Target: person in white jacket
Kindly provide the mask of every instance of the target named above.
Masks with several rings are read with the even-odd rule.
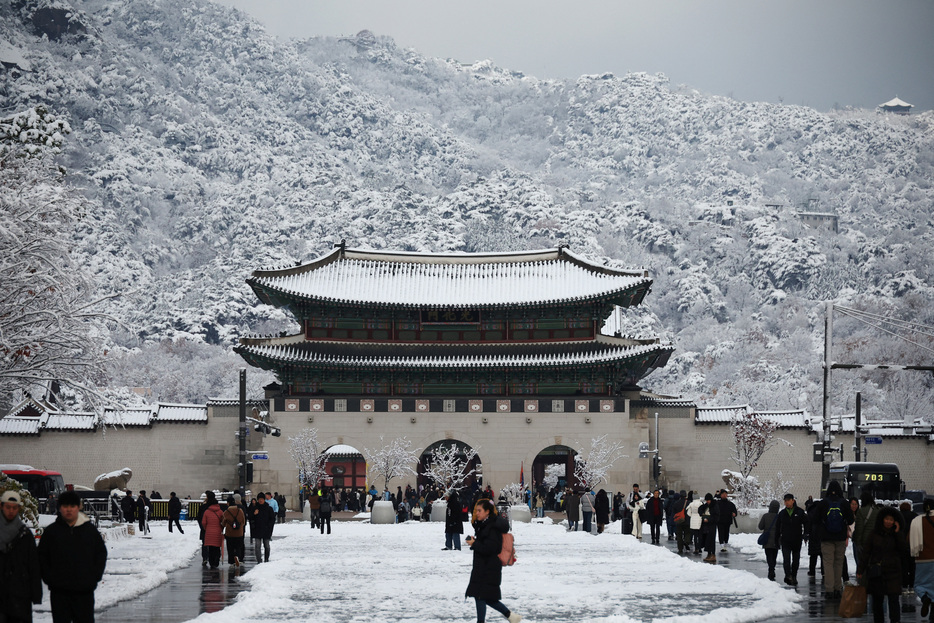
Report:
[[[633,526],[632,535],[641,541],[643,533],[643,520],[639,513],[645,509],[646,502],[646,498],[640,498],[631,505],[633,522]]]
[[[698,496],[696,498],[692,497],[697,493],[692,491],[689,495],[690,502],[687,508],[687,514],[690,519],[690,526],[694,544],[694,554],[701,555],[701,536],[702,518],[698,512],[704,501]]]

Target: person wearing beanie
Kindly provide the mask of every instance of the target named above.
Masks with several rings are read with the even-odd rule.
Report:
[[[842,497],[842,489],[839,481],[833,480],[828,485],[825,497],[815,505],[815,524],[811,530],[820,536],[821,546],[821,555],[824,572],[825,599],[838,599],[842,596],[843,582],[843,574],[848,528],[855,520],[848,501]]]
[[[32,604],[40,604],[42,600],[42,585],[39,561],[34,537],[20,516],[23,505],[19,492],[12,490],[0,492],[0,574],[0,621],[32,621]]]
[[[797,576],[800,560],[800,552],[803,542],[808,538],[809,528],[806,514],[796,503],[794,496],[790,493],[786,493],[784,497],[784,507],[778,515],[776,526],[777,543],[780,547],[782,552],[784,573],[784,582],[789,585],[794,586],[798,585]]]
[[[65,491],[58,499],[59,512],[55,521],[45,529],[38,546],[38,554],[42,578],[49,589],[53,621],[94,621],[94,592],[104,573],[107,559],[107,549],[99,532],[81,510],[82,500],[75,491]]]

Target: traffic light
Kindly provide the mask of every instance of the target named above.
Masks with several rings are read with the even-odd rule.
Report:
[[[253,462],[246,462],[246,472],[244,482],[248,484],[253,482]],[[239,466],[239,470],[242,474],[243,466],[242,462]]]
[[[657,453],[652,459],[652,464],[651,469],[652,479],[657,481],[660,477],[661,473],[661,458]]]

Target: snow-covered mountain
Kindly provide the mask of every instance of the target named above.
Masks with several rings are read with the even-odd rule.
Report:
[[[199,0],[179,4],[160,0],[14,0],[0,4],[0,116],[42,104],[71,125],[61,160],[87,200],[87,213],[74,235],[75,252],[103,291],[124,291],[110,310],[126,324],[111,337],[126,353],[115,373],[115,383],[156,387],[162,400],[203,400],[204,393],[236,395],[228,373],[238,362],[227,350],[243,334],[291,327],[281,312],[260,305],[243,281],[254,268],[308,260],[344,238],[350,246],[432,251],[479,251],[570,245],[574,251],[621,265],[648,267],[657,281],[643,309],[623,314],[623,333],[661,333],[679,349],[668,367],[645,380],[648,389],[719,402],[748,402],[759,408],[812,408],[819,404],[825,299],[934,326],[934,114],[901,117],[856,110],[822,113],[803,107],[733,101],[672,84],[662,75],[584,76],[575,81],[541,80],[484,63],[466,66],[397,47],[391,39],[364,32],[354,37],[279,42],[244,14]],[[871,412],[906,417],[931,413],[932,381],[923,375],[860,377],[854,373],[835,382],[838,405],[861,389]],[[839,326],[838,360],[889,358],[891,364],[930,361],[932,351],[884,343],[881,334],[844,322]],[[197,383],[188,372],[169,385],[153,359],[180,351],[209,362]],[[835,213],[839,231],[808,228],[798,211]],[[208,344],[170,347],[158,343],[180,336]],[[895,390],[907,396],[899,407],[888,404]]]

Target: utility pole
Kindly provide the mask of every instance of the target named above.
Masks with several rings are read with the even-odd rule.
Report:
[[[823,371],[823,457],[821,475],[821,493],[826,487],[829,480],[829,460],[831,449],[831,426],[829,408],[829,401],[831,377],[832,325],[833,303],[828,300],[827,305],[825,324],[825,337]]]
[[[238,465],[239,485],[239,491],[245,492],[247,482],[246,437],[248,432],[246,416],[246,368],[241,368],[239,376],[239,426],[238,430],[239,450],[239,461]]]
[[[855,457],[855,462],[861,462],[861,431],[860,427],[861,423],[861,392],[856,392],[855,415],[854,445]]]

